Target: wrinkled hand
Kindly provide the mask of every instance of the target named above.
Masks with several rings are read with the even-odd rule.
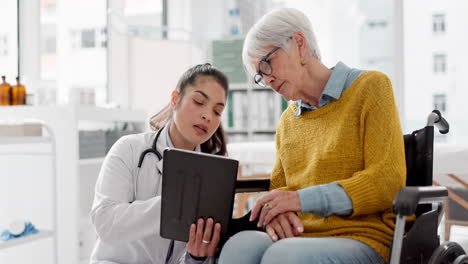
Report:
[[[303,232],[304,228],[302,222],[296,214],[292,212],[288,212],[286,213],[280,214],[271,221],[266,227],[266,231],[273,241],[277,241],[279,239],[294,237]]]
[[[220,239],[221,225],[217,222],[214,226],[214,220],[210,217],[206,222],[205,226],[203,218],[199,218],[196,224],[195,223],[190,226],[190,231],[189,240],[186,247],[188,252],[195,257],[202,257],[215,256],[217,250],[217,246]]]
[[[263,196],[257,200],[254,207],[251,212],[250,221],[255,220],[259,215],[259,218],[257,226],[260,227],[269,224],[271,220],[280,214],[287,212],[301,212],[301,206],[298,191],[286,191],[274,190],[269,193]]]

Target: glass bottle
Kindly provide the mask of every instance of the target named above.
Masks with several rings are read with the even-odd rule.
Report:
[[[12,92],[12,105],[25,105],[26,103],[26,90],[25,86],[20,83],[20,77],[18,77],[16,78],[17,84],[11,88]]]
[[[4,76],[2,76],[2,82],[0,85],[0,105],[6,106],[11,104],[11,88],[10,84],[6,82],[6,77]]]

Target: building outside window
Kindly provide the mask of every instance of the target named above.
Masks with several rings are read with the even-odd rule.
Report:
[[[443,113],[445,113],[447,109],[447,101],[446,103],[447,96],[444,94],[434,94],[433,97],[433,108],[438,110],[442,112]]]
[[[433,25],[432,29],[433,33],[444,33],[445,31],[445,14],[433,14]]]
[[[43,52],[45,54],[55,54],[56,52],[56,40],[55,36],[49,36],[44,39]]]
[[[81,48],[94,48],[96,45],[96,39],[95,30],[93,29],[86,29],[81,31]]]
[[[0,36],[0,56],[7,56],[8,54],[8,38],[5,34],[4,36]]]
[[[446,54],[440,53],[437,53],[433,54],[433,72],[436,73],[444,73],[446,72],[447,64],[447,58]]]
[[[71,31],[71,45],[73,50],[85,49],[96,48],[107,48],[107,28],[97,28],[95,29],[76,29]]]
[[[0,16],[0,76],[5,75],[9,83],[14,83],[14,79],[18,74],[18,50],[17,48],[18,44],[17,40],[18,38],[17,13],[16,9],[18,0],[1,0],[1,10],[2,14]]]
[[[383,20],[372,20],[367,23],[370,28],[385,28],[387,25],[388,24],[387,21]]]
[[[97,31],[98,33],[99,31],[97,38],[99,43],[100,43],[99,47],[104,48],[108,47],[107,46],[107,30],[106,28],[102,28]]]
[[[438,110],[447,118],[447,98],[446,94],[433,94],[433,109],[437,109]],[[448,141],[449,134],[446,134],[434,133],[434,139],[435,143],[447,143]],[[449,120],[451,120],[450,117]]]

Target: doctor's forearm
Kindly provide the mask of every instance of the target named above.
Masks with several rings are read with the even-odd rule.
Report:
[[[136,201],[130,204],[128,203],[120,203],[107,201],[92,210],[91,216],[97,232],[101,240],[111,243],[137,240],[153,234],[159,234],[160,222],[160,196],[158,196],[145,201]]]

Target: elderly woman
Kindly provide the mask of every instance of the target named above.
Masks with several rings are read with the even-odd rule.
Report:
[[[388,259],[390,246],[394,230],[394,216],[391,211],[392,201],[398,190],[404,186],[406,175],[403,138],[391,83],[387,76],[377,71],[363,71],[351,68],[340,62],[330,69],[322,64],[317,42],[308,18],[299,10],[284,8],[269,13],[256,23],[246,36],[243,51],[243,63],[258,85],[272,88],[286,99],[296,101],[284,111],[278,124],[276,138],[276,159],[271,178],[270,192],[258,200],[251,214],[251,221],[258,219],[258,225],[263,226],[266,232],[247,231],[236,234],[225,244],[220,256],[220,263],[373,263],[385,263]]]

